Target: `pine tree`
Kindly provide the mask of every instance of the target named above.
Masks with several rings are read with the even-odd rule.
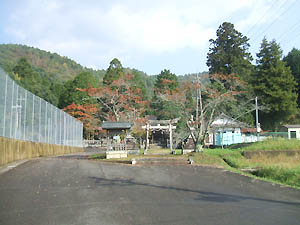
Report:
[[[257,55],[258,59],[256,61],[257,65],[251,81],[252,86],[255,93],[258,97],[261,104],[267,106],[268,110],[267,112],[262,112],[260,118],[263,129],[278,129],[280,125],[286,121],[295,111],[297,106],[296,100],[297,98],[296,87],[297,83],[291,73],[290,68],[286,66],[286,63],[281,60],[282,56],[282,50],[275,40],[269,42],[264,38],[260,47],[260,51]]]

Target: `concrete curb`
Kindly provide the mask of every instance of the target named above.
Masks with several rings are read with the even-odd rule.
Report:
[[[5,165],[0,167],[0,175],[13,169],[22,164],[26,163],[27,161],[31,161],[29,160],[18,160],[20,161],[16,161]]]

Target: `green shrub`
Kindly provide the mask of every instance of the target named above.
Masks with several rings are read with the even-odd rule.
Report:
[[[175,149],[174,151],[175,155],[182,155],[183,154],[182,149]]]
[[[89,156],[89,159],[106,159],[106,155],[103,153],[101,154],[94,154]]]
[[[139,151],[139,155],[144,155],[144,149],[140,149]]]

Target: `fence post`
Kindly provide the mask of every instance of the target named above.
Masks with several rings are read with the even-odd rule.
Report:
[[[25,90],[25,102],[24,106],[25,104],[24,111],[24,131],[22,132],[24,132],[23,136],[23,140],[26,140],[26,118],[27,104],[27,90],[23,89]]]
[[[15,128],[13,137],[15,138],[13,139],[16,139],[18,126],[19,120],[19,112],[18,107],[19,109],[18,100],[19,102],[18,97],[19,86],[17,84],[16,93],[16,103],[14,107],[15,107],[16,118],[15,121],[15,126],[14,126]]]
[[[3,130],[3,137],[5,137],[5,133],[6,121],[6,111],[7,97],[7,88],[8,76],[6,75],[5,87],[4,106],[4,115],[3,113],[4,117]]]
[[[13,82],[12,94],[11,109],[10,118],[11,116],[10,121],[10,127],[9,138],[12,138],[12,130],[13,116],[13,109],[14,95],[14,89],[15,83]]]
[[[48,109],[47,111],[47,102],[44,103],[46,104],[45,111],[45,122],[44,120],[45,128],[45,136],[44,134],[45,143],[47,143],[47,129],[48,125],[47,114]]]
[[[34,109],[35,111],[34,102],[34,94],[31,95],[33,96],[32,103],[33,101],[32,106],[32,125],[31,123],[32,127],[32,141],[34,141]]]
[[[39,125],[38,129],[39,135],[38,134],[39,137],[38,139],[40,143],[41,139],[41,98],[39,98]]]
[[[63,138],[63,143],[65,146],[66,140],[66,115],[64,112],[64,126],[63,133],[64,131]]]
[[[62,141],[62,134],[61,132],[62,128],[61,130],[62,126],[62,117],[61,119],[62,112],[59,112],[59,144],[63,144],[62,143],[61,139]]]

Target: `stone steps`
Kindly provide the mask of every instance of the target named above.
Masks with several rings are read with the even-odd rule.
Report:
[[[185,165],[189,164],[189,162],[188,160],[184,158],[168,157],[153,157],[149,158],[140,158],[132,159],[132,164],[143,165],[151,165],[155,164],[164,165]]]

